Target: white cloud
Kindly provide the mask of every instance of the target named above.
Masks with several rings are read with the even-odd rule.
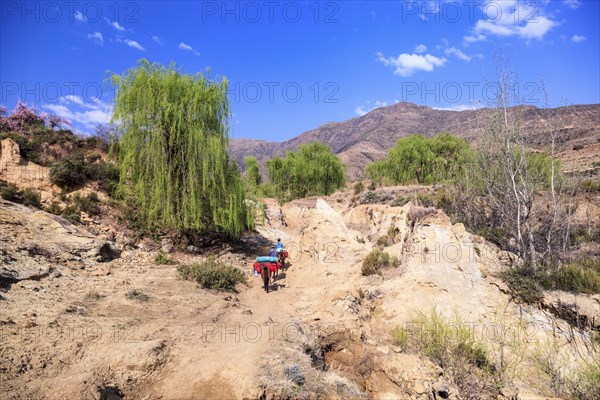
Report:
[[[104,20],[110,25],[118,31],[125,31],[125,28],[121,25],[117,22],[119,21],[110,22],[110,20],[109,19],[105,17]]]
[[[354,110],[357,115],[362,116],[377,108],[384,107],[390,105],[386,102],[377,100],[372,106],[368,100],[365,105],[357,106]],[[394,100],[393,104],[397,103],[400,101],[398,100]]]
[[[178,47],[178,48],[183,50],[185,51],[189,51],[198,56],[200,55],[200,52],[198,52],[195,50],[189,45],[183,42],[181,42]]]
[[[104,44],[104,40],[102,34],[99,32],[95,32],[91,34],[88,34],[87,38],[91,40],[96,44],[97,44],[101,46]]]
[[[162,46],[164,45],[164,40],[157,36],[152,36],[153,41]]]
[[[580,7],[581,5],[581,4],[580,0],[563,0],[563,4],[572,9],[576,9]]]
[[[59,99],[59,104],[56,103],[43,105],[42,108],[48,110],[57,115],[67,120],[72,124],[77,123],[81,128],[89,130],[93,129],[98,124],[109,124],[112,114],[113,106],[106,103],[98,99],[89,99],[93,102],[85,102],[81,97],[73,95],[64,96]]]
[[[454,47],[450,47],[445,50],[445,54],[449,56],[451,55],[457,57],[457,58],[467,62],[471,61],[472,57],[467,55],[462,51],[461,50]]]
[[[582,42],[582,41],[586,40],[586,37],[582,35],[577,35],[572,36],[571,40],[576,43]]]
[[[130,47],[135,48],[142,51],[145,51],[145,48],[143,47],[137,42],[133,40],[127,39],[123,40],[119,39],[117,39],[117,42],[124,43],[128,45]]]
[[[484,40],[489,36],[494,36],[505,37],[514,36],[528,40],[535,39],[540,40],[553,28],[559,24],[544,15],[541,6],[532,7],[531,3],[523,2],[516,2],[508,0],[487,0],[482,3],[481,8],[485,17],[486,18],[478,20],[469,34],[463,37],[465,43],[470,43]]]
[[[413,75],[416,71],[424,71],[431,72],[437,67],[443,67],[447,59],[443,58],[439,58],[429,54],[424,55],[403,53],[396,57],[397,58],[391,57],[386,58],[380,51],[377,55],[377,61],[381,62],[386,66],[390,66],[395,67],[394,74],[406,77]]]
[[[76,22],[87,22],[87,18],[79,11],[75,11],[74,17]]]
[[[470,103],[471,104],[464,104],[456,105],[448,107],[431,107],[436,110],[449,111],[459,111],[474,110],[482,108],[483,107],[478,104],[474,104]]]
[[[420,44],[416,46],[414,52],[417,53],[425,53],[427,50],[427,46],[424,45],[424,44]]]

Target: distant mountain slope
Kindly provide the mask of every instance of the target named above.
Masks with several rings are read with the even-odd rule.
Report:
[[[286,150],[292,150],[301,144],[316,140],[326,143],[348,166],[348,176],[351,180],[362,178],[365,166],[371,161],[385,157],[387,151],[399,138],[409,135],[419,133],[430,136],[440,132],[450,132],[471,141],[491,110],[487,109],[456,111],[436,110],[429,107],[416,105],[411,103],[398,103],[393,105],[376,109],[363,116],[336,123],[328,123],[283,142],[272,142],[247,139],[235,139],[231,141],[230,150],[233,157],[242,165],[244,156],[252,155],[262,162],[275,155],[284,155]],[[556,127],[558,149],[566,156],[571,154],[574,146],[581,145],[590,152],[584,157],[577,157],[578,166],[582,168],[588,167],[593,161],[600,161],[597,155],[600,151],[600,104],[562,107],[546,110],[531,106],[524,107],[522,115],[523,127],[532,133],[527,136],[529,146],[539,149],[546,147],[549,139],[543,129],[548,115],[552,126]]]

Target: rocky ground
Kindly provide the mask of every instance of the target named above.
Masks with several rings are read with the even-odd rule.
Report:
[[[2,284],[0,322],[0,374],[3,399],[71,398],[92,399],[166,399],[293,398],[458,399],[461,394],[446,371],[417,354],[402,352],[392,341],[391,330],[411,321],[417,313],[435,309],[446,315],[457,314],[474,326],[477,334],[485,336],[487,328],[525,322],[529,337],[542,341],[560,332],[570,332],[569,340],[579,343],[581,334],[556,315],[567,309],[579,313],[596,326],[600,320],[600,296],[575,296],[557,292],[548,294],[545,309],[513,303],[505,285],[494,275],[511,257],[453,223],[441,212],[433,212],[413,226],[409,220],[412,203],[397,208],[378,204],[351,206],[348,192],[325,198],[298,200],[281,207],[269,200],[265,225],[245,238],[240,248],[217,251],[220,258],[242,269],[248,276],[248,285],[238,285],[237,294],[199,289],[195,283],[178,279],[175,265],[156,265],[154,261],[159,245],[146,242],[136,245],[121,232],[107,236],[108,226],[90,221],[91,228],[76,227],[62,218],[4,201],[0,202],[0,276]],[[266,294],[250,270],[254,255],[250,250],[279,238],[286,243],[291,260]],[[362,259],[391,226],[403,240],[384,249],[401,257],[401,266],[380,276],[363,277],[360,272]],[[520,373],[506,386],[504,398],[537,399],[552,393],[545,381],[532,373]],[[183,265],[203,260],[207,254],[174,253],[170,255]],[[491,349],[498,343],[488,337]]]

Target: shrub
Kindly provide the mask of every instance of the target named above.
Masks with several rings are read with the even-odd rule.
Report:
[[[581,400],[587,400],[600,399],[600,358],[595,359],[584,363],[582,367],[576,372],[576,378],[574,382],[574,398]]]
[[[554,288],[561,290],[579,293],[584,293],[591,294],[600,293],[600,260],[584,259],[578,263],[565,265],[549,276]]]
[[[458,385],[462,391],[473,393],[473,388],[469,387],[476,381],[478,386],[477,391],[479,395],[483,392],[493,392],[498,389],[486,382],[486,378],[495,373],[495,367],[491,361],[487,350],[482,341],[475,336],[471,326],[457,316],[453,318],[445,318],[434,309],[431,313],[427,315],[421,312],[408,324],[404,327],[398,327],[392,332],[393,342],[404,350],[412,350],[430,358],[451,375],[452,381]]]
[[[578,151],[584,148],[584,146],[580,144],[577,144],[573,146],[573,150]]]
[[[379,249],[374,249],[365,257],[361,270],[362,275],[366,276],[371,275],[377,274],[382,275],[381,269],[391,266],[396,267],[399,265],[399,261],[397,257],[391,259],[388,253],[384,252]]]
[[[0,180],[0,197],[6,200],[19,203],[23,202],[23,193],[19,190],[17,186],[11,183],[7,182],[3,180]]]
[[[37,191],[34,190],[30,188],[28,188],[23,191],[23,204],[27,206],[32,206],[38,208],[42,208],[41,201],[41,194]]]
[[[588,180],[583,180],[580,184],[580,189],[585,192],[599,192],[600,190],[600,182],[597,182],[590,179],[586,179]]]
[[[363,191],[365,187],[361,180],[360,182],[355,183],[354,188],[354,195],[358,195],[359,194]]]
[[[125,295],[127,299],[132,300],[136,300],[142,302],[148,301],[150,297],[138,289],[132,288],[128,290],[128,291]]]
[[[401,207],[407,204],[410,200],[410,198],[406,197],[399,197],[395,199],[391,204],[392,207]]]
[[[95,192],[92,192],[85,196],[82,196],[78,193],[71,198],[75,206],[81,211],[85,212],[90,215],[96,215],[100,214],[100,210],[99,206],[100,200]]]
[[[156,256],[154,260],[155,264],[160,265],[174,265],[179,263],[166,254],[162,252],[159,252]]]
[[[57,201],[52,201],[52,203],[48,206],[45,209],[46,212],[56,215],[60,215],[62,213],[62,209]]]
[[[66,191],[71,191],[85,184],[87,181],[84,156],[82,152],[76,152],[68,156],[53,164],[50,170],[50,181]]]
[[[79,223],[80,221],[80,213],[78,209],[74,206],[73,205],[69,205],[64,208],[61,213],[61,216],[73,223]]]
[[[205,261],[197,264],[189,265],[180,265],[177,269],[179,276],[183,279],[196,281],[202,288],[223,290],[228,291],[234,291],[236,283],[246,283],[247,279],[244,273],[239,269],[233,266],[218,262],[212,257]]]
[[[520,299],[528,304],[534,304],[539,302],[543,296],[542,290],[547,284],[542,284],[541,282],[547,281],[541,273],[530,273],[521,268],[512,268],[502,272],[501,277],[509,287],[515,297]]]

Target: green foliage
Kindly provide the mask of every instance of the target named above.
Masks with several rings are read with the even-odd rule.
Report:
[[[255,157],[248,156],[244,158],[244,162],[246,166],[246,180],[249,186],[258,187],[262,182],[262,176],[260,172],[260,167],[258,162]]]
[[[100,214],[100,210],[99,206],[100,200],[95,192],[92,192],[85,196],[82,196],[78,193],[73,196],[72,199],[74,205],[77,209],[86,213],[90,215],[96,215]]]
[[[80,212],[75,205],[68,205],[62,210],[61,215],[63,217],[73,223],[79,223],[80,221]]]
[[[509,287],[515,297],[520,299],[527,304],[536,304],[542,299],[544,286],[549,286],[546,277],[541,273],[532,273],[527,270],[520,268],[512,268],[502,272],[501,277]]]
[[[574,398],[578,400],[589,400],[600,399],[600,358],[583,363],[585,364],[576,371],[576,378],[574,382]]]
[[[136,67],[121,75],[112,76],[112,81],[117,90],[114,109],[113,120],[121,122],[122,130],[117,157],[120,174],[117,194],[132,199],[140,211],[142,220],[147,225],[155,224],[183,231],[204,232],[215,232],[233,236],[238,236],[253,223],[253,217],[246,209],[244,203],[244,185],[237,167],[227,154],[230,111],[227,95],[228,81],[224,78],[220,81],[212,81],[200,73],[194,75],[182,74],[173,63],[168,67],[141,59]]]
[[[551,274],[549,278],[553,288],[570,292],[594,294],[600,293],[600,259],[593,259],[583,259],[576,263],[563,265],[555,272]]]
[[[451,380],[464,390],[468,386],[478,385],[476,392],[482,398],[488,398],[481,393],[498,390],[487,381],[487,377],[496,374],[496,368],[490,360],[489,353],[483,341],[476,337],[471,326],[459,317],[446,318],[434,309],[430,314],[421,313],[408,324],[395,329],[392,333],[393,342],[404,350],[415,351],[431,359],[450,374]],[[474,393],[473,387],[463,392]]]
[[[34,190],[30,188],[26,188],[23,192],[23,205],[28,206],[32,206],[38,208],[42,208],[41,201],[41,194],[37,191]]]
[[[354,192],[354,195],[357,195],[361,193],[365,188],[365,187],[362,181],[358,181],[360,182],[356,182],[353,188]]]
[[[377,248],[376,248],[367,255],[363,261],[363,264],[361,270],[362,275],[366,276],[375,274],[382,275],[382,268],[393,267],[395,268],[399,266],[399,259],[395,256],[391,258],[387,252],[384,252]]]
[[[410,200],[410,199],[411,198],[402,196],[395,199],[394,200],[390,205],[393,207],[401,207],[407,204]]]
[[[426,184],[448,181],[454,181],[464,175],[466,166],[472,160],[472,154],[466,141],[449,134],[439,134],[431,138],[427,138],[422,135],[413,135],[399,139],[395,147],[389,150],[386,159],[373,162],[366,167],[366,174],[375,182],[393,184],[409,184],[413,183]]]
[[[209,258],[208,260],[201,263],[190,265],[181,265],[177,267],[178,275],[185,280],[194,280],[203,288],[230,291],[234,291],[236,283],[246,283],[247,279],[244,273],[239,269],[233,266],[227,264],[216,262],[215,258]]]
[[[600,182],[592,180],[593,179],[588,179],[582,181],[579,186],[582,191],[590,193],[596,192],[600,192]]]
[[[331,152],[327,145],[317,142],[300,145],[296,152],[287,152],[285,158],[275,157],[265,163],[270,179],[276,190],[278,197],[283,201],[315,195],[328,195],[345,185],[345,167],[337,156]]]
[[[32,206],[38,208],[42,208],[41,201],[41,196],[39,192],[32,189],[28,188],[22,191],[15,185],[0,179],[0,197],[6,200],[22,204],[26,206]]]
[[[23,200],[23,193],[19,190],[17,186],[11,183],[7,182],[3,180],[0,180],[0,197],[6,200],[18,203],[21,203]]]
[[[166,254],[162,252],[159,252],[156,256],[154,260],[155,264],[160,265],[175,265],[179,263]]]
[[[83,152],[75,152],[52,165],[50,172],[50,181],[62,189],[69,191],[73,190],[84,185],[88,178],[86,174],[85,165],[85,158]]]
[[[56,215],[60,215],[62,213],[62,209],[57,201],[52,201],[52,203],[48,206],[46,207],[45,211],[52,214]]]
[[[360,204],[366,204],[383,203],[388,201],[394,198],[389,193],[382,191],[378,192],[369,190],[362,196],[360,200]]]

